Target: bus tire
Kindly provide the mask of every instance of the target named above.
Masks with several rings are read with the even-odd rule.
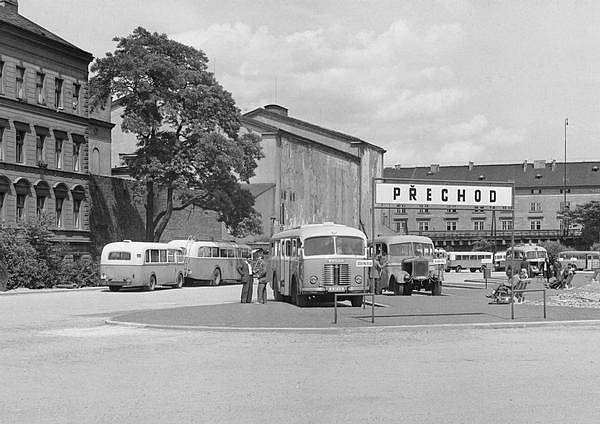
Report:
[[[112,285],[114,286],[109,286],[109,290],[113,292],[117,292],[120,291],[121,286],[116,286]]]
[[[350,299],[352,307],[361,307],[363,303],[363,296],[352,296]]]
[[[476,268],[475,268],[469,268],[469,271],[473,273],[478,271],[477,270]]]
[[[441,281],[435,281],[430,284],[432,284],[432,288],[431,293],[432,291],[432,296],[440,296],[442,293],[442,285]]]
[[[184,283],[184,278],[182,274],[180,274],[182,273],[178,274],[175,286],[173,287],[176,288],[182,288]]]
[[[396,279],[391,279],[389,285],[390,290],[392,291],[395,296],[401,295],[402,293],[401,291],[402,287],[394,280]]]
[[[146,286],[147,291],[154,291],[157,282],[156,279],[155,275],[151,275],[149,283],[147,287]]]
[[[215,268],[212,278],[211,283],[212,286],[218,286],[221,284],[222,280],[221,270],[219,268]]]
[[[402,285],[402,295],[405,296],[412,296],[413,284],[412,282],[407,282],[403,284]]]
[[[455,272],[460,273],[462,271],[462,267],[459,265],[457,265],[455,269]]]

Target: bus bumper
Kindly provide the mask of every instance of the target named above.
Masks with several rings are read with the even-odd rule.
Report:
[[[338,293],[361,293],[359,292],[370,293],[369,288],[361,286],[332,286],[328,287],[306,287],[301,289],[301,293],[305,295],[333,294]]]

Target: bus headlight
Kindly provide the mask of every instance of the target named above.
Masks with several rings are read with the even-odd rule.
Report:
[[[358,275],[356,276],[355,277],[355,283],[358,284],[362,284],[362,276]]]
[[[311,276],[309,280],[310,284],[314,284],[313,285],[317,284],[318,280],[318,277],[313,275],[314,276]]]

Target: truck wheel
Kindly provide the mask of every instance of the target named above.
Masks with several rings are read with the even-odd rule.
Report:
[[[363,302],[363,296],[354,296],[350,298],[352,307],[361,307]]]
[[[442,285],[441,281],[436,281],[432,283],[432,296],[440,296],[442,293]]]
[[[182,274],[178,274],[175,286],[173,287],[176,288],[182,288],[184,282],[184,278]]]
[[[455,272],[460,273],[462,271],[462,267],[459,265],[457,265],[455,269]]]
[[[147,291],[152,291],[155,289],[156,285],[156,278],[153,274],[150,278],[150,280],[148,286],[146,287]]]
[[[394,280],[390,281],[390,288],[395,296],[402,295],[402,286],[399,284]]]

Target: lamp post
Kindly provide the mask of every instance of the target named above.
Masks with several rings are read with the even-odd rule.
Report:
[[[565,118],[564,125],[564,152],[563,187],[563,206],[562,210],[563,214],[566,212],[567,208],[567,134],[568,118]],[[567,218],[563,215],[563,232],[565,239],[568,234],[568,222]]]

